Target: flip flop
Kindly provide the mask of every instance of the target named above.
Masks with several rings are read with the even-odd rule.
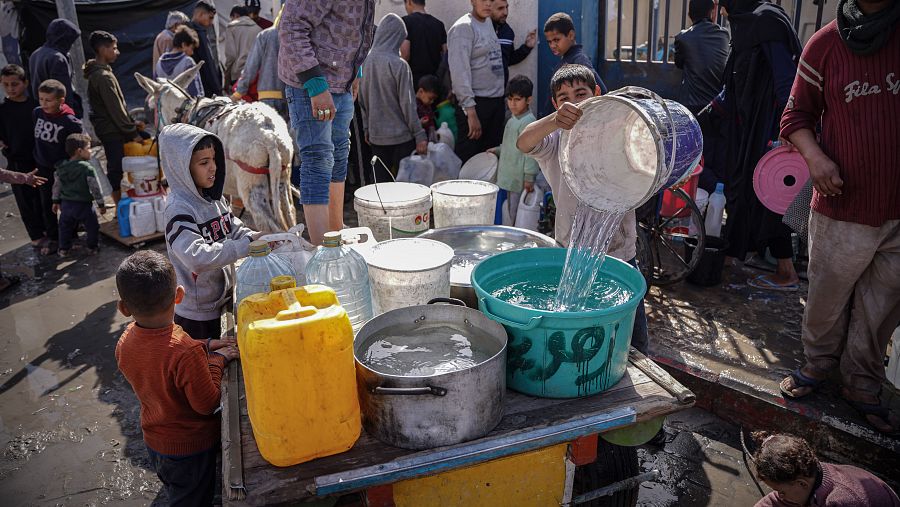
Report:
[[[890,414],[890,410],[886,407],[880,404],[873,404],[850,400],[845,395],[844,400],[854,409],[855,409],[865,422],[876,431],[882,434],[890,436],[895,436],[900,435],[900,429],[896,428],[888,432],[881,429],[872,424],[867,416],[874,416],[879,418],[890,426],[891,425]]]
[[[759,276],[752,278],[747,281],[747,284],[751,287],[762,290],[767,290],[783,292],[794,292],[799,289],[799,285],[796,283],[785,285],[778,284],[766,278],[766,275],[759,275]]]
[[[794,385],[794,389],[808,387],[812,389],[807,393],[802,395],[795,395],[782,387],[785,379],[779,384],[779,388],[784,397],[796,400],[807,396],[820,387],[826,380],[821,378],[821,380],[809,377],[802,373],[802,368],[797,368],[790,373],[788,377],[792,379]]]

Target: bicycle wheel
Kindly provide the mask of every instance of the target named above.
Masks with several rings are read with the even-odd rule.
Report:
[[[693,255],[693,252],[702,252],[705,245],[705,236],[704,219],[693,199],[680,188],[672,191],[684,204],[668,217],[660,216],[658,209],[655,213],[646,214],[638,223],[639,233],[644,233],[643,241],[639,241],[638,261],[642,264],[641,269],[650,285],[666,286],[681,282],[695,269],[700,260],[700,255]]]

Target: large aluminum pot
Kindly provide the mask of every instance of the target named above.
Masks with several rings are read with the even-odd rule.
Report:
[[[455,226],[428,230],[418,236],[422,238],[439,241],[453,248],[454,254],[450,272],[450,296],[464,301],[471,308],[478,308],[477,298],[471,283],[471,273],[476,265],[483,260],[501,252],[530,248],[551,247],[558,246],[552,238],[529,230],[505,226]]]
[[[407,449],[419,450],[454,444],[482,437],[493,429],[500,421],[506,387],[507,334],[504,328],[478,311],[466,307],[458,300],[438,299],[430,302],[454,302],[450,305],[429,304],[393,310],[374,318],[364,325],[354,339],[354,355],[356,360],[357,382],[364,427],[370,434],[386,444]],[[386,328],[406,324],[422,325],[446,322],[456,328],[478,330],[489,335],[496,352],[487,359],[469,368],[427,376],[412,376],[392,375],[376,371],[365,364],[365,353],[368,347]]]

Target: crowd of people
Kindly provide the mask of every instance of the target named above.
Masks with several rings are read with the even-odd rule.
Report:
[[[728,214],[725,232],[729,257],[742,262],[751,251],[777,259],[777,272],[747,281],[761,290],[795,291],[799,288],[790,229],[781,216],[763,206],[753,190],[752,171],[771,143],[780,139],[799,151],[809,166],[813,186],[809,224],[809,292],[801,331],[807,363],[782,381],[784,396],[797,399],[813,394],[831,370],[840,369],[844,397],[877,431],[895,435],[900,424],[878,398],[884,378],[883,358],[891,331],[900,323],[900,106],[900,1],[840,0],[836,19],[803,46],[782,7],[758,0],[689,0],[690,27],[674,37],[675,63],[684,76],[677,98],[699,118],[705,136],[703,188],[724,182]],[[578,103],[609,91],[580,44],[572,17],[556,12],[543,23],[543,36],[556,58],[548,105],[536,103],[533,80],[509,70],[529,56],[538,41],[533,28],[517,48],[507,0],[471,0],[471,9],[449,27],[427,12],[425,0],[405,0],[406,17],[388,13],[375,26],[375,0],[288,1],[274,23],[259,16],[259,0],[231,9],[222,62],[211,30],[217,11],[210,1],[198,0],[190,15],[171,11],[152,48],[152,69],[155,78],[172,78],[200,64],[199,74],[185,89],[191,96],[223,96],[268,104],[288,121],[299,156],[300,200],[311,242],[319,245],[326,231],[341,230],[352,121],[358,103],[363,141],[395,176],[402,159],[412,153],[426,154],[444,122],[454,135],[456,155],[464,162],[483,151],[498,155],[499,204],[514,218],[520,194],[534,191],[537,179],[545,179],[554,195],[556,240],[567,246],[577,200],[562,175],[558,154],[561,131],[574,127],[583,115]],[[258,233],[242,225],[224,198],[224,149],[215,134],[181,123],[163,128],[158,139],[170,195],[166,213],[168,257],[144,251],[127,258],[117,273],[121,313],[134,319],[115,350],[119,366],[141,399],[145,442],[171,499],[208,503],[214,478],[209,448],[216,437],[212,414],[224,363],[238,356],[233,340],[221,338],[220,318],[232,283],[226,267],[246,255]],[[106,173],[118,203],[125,143],[148,135],[130,115],[112,66],[119,54],[116,36],[100,30],[88,37],[94,57],[81,69],[88,84],[86,103],[74,92],[69,49],[81,33],[73,23],[59,18],[48,25],[46,43],[31,55],[27,69],[11,64],[0,71],[6,99],[0,106],[0,142],[9,166],[0,176],[10,183],[31,243],[42,255],[69,255],[76,229],[84,227],[88,252],[98,249],[96,212],[106,212],[81,119],[87,113],[106,156]],[[891,496],[862,472],[818,463],[801,441],[780,436],[761,441],[758,475],[779,492],[761,505],[806,504],[817,495],[857,495],[857,505]],[[634,264],[637,220],[631,211],[612,240],[608,254]],[[636,317],[632,345],[646,353],[649,345],[643,302]],[[147,366],[177,365],[176,383],[148,374]],[[798,456],[789,474],[775,451]],[[177,477],[184,472],[203,478],[187,486]],[[140,352],[148,343],[158,353],[152,357]]]

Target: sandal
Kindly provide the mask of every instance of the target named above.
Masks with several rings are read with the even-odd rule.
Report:
[[[796,292],[799,288],[798,283],[794,283],[785,285],[778,284],[767,278],[767,275],[760,275],[750,279],[746,283],[751,287],[763,290],[768,290],[784,292]]]
[[[843,395],[844,399],[866,422],[871,427],[878,432],[885,435],[892,436],[900,435],[900,430],[892,424],[890,415],[891,413],[890,409],[878,403],[874,404],[857,401],[849,399],[844,391]],[[884,425],[874,423],[869,417],[879,418]]]
[[[816,379],[808,376],[803,373],[801,368],[797,368],[790,373],[788,377],[785,377],[779,385],[780,390],[784,397],[792,399],[799,399],[807,396],[819,388],[822,384],[826,382],[826,379]],[[809,390],[803,394],[796,395],[790,392],[800,388],[809,388]],[[789,389],[784,384],[790,379],[793,383],[793,388]]]

